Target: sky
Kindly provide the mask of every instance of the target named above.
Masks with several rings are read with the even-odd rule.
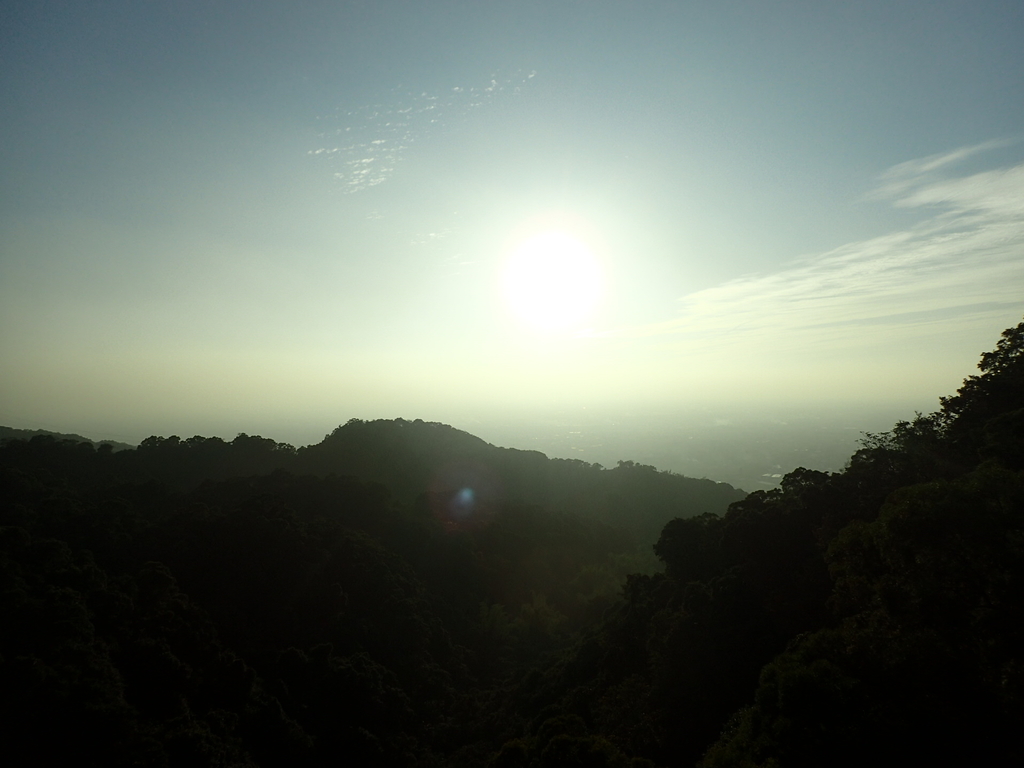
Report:
[[[847,450],[859,434],[935,408],[1024,313],[1024,7],[1020,2],[480,2],[11,2],[0,12],[0,424],[138,441],[151,434],[261,434],[301,446],[352,418],[419,418],[453,424],[496,443],[606,463],[642,454],[661,468],[728,479],[727,455],[748,439],[745,424],[768,446],[825,430]],[[558,254],[528,245],[555,237],[588,262],[551,277]],[[782,448],[755,461],[766,478],[791,468]],[[571,317],[556,323],[535,307],[554,296]],[[510,287],[510,271],[533,263],[524,290]]]

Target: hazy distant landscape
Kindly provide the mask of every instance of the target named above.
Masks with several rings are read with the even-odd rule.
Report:
[[[554,457],[575,458],[612,467],[618,460],[631,460],[688,476],[726,482],[749,491],[777,486],[782,475],[800,466],[825,471],[841,471],[866,432],[884,431],[901,418],[913,418],[913,409],[901,413],[874,414],[869,411],[846,415],[834,412],[817,415],[790,411],[769,416],[743,413],[727,418],[710,413],[648,415],[624,413],[620,422],[583,412],[549,419],[523,419],[513,424],[477,423],[466,427],[496,444],[535,449]]]

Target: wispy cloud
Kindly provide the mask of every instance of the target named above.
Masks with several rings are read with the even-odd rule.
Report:
[[[897,164],[881,175],[878,186],[871,197],[880,198],[891,198],[902,194],[912,188],[934,180],[939,170],[985,152],[1008,146],[1014,142],[1007,140],[991,140],[982,143]]]
[[[965,158],[1000,145],[992,142],[898,165],[882,176],[880,190],[896,206],[921,209],[926,217],[915,226],[873,239],[851,243],[811,258],[801,260],[774,274],[748,276],[682,297],[680,315],[666,322],[608,332],[604,336],[627,338],[668,336],[688,345],[735,341],[791,344],[810,349],[867,326],[887,326],[892,330],[924,325],[948,325],[969,316],[1000,316],[1024,310],[1024,164],[960,177],[938,177],[938,172]]]
[[[502,95],[518,95],[535,76],[536,72],[501,79],[494,74],[485,85],[467,87],[454,86],[445,94],[409,93],[398,95],[399,86],[393,103],[366,105],[351,110],[339,109],[334,113],[319,118],[324,128],[318,135],[320,145],[306,153],[327,165],[344,193],[353,193],[384,183],[394,174],[401,159],[413,144],[471,111],[488,103]]]

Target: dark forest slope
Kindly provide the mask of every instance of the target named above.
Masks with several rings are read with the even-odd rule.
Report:
[[[412,422],[352,422],[308,450],[243,435],[235,440],[152,438],[133,452],[44,436],[0,445],[0,751],[7,765],[325,766],[343,763],[392,766],[702,766],[1021,765],[1024,757],[1018,733],[1024,718],[1024,323],[1007,331],[973,376],[935,412],[871,436],[839,474],[796,469],[775,490],[754,492],[715,515],[683,500],[691,481],[628,464],[609,470],[496,448],[449,427]],[[663,526],[654,549],[665,573],[640,573],[636,547],[614,522],[631,504],[678,516]]]
[[[43,430],[18,429],[4,426],[0,426],[0,444],[13,440],[28,440],[37,436],[48,436],[58,440],[71,440],[77,442],[87,442],[96,446],[109,444],[115,451],[134,449],[136,446],[126,443],[109,440],[93,440],[74,433],[61,433]]]
[[[443,424],[399,419],[367,422],[354,420],[337,429],[321,443],[298,450],[297,465],[303,471],[323,475],[329,473],[349,475],[384,484],[401,499],[410,500],[425,492],[434,495],[455,521],[467,517],[475,505],[486,509],[497,502],[535,505],[570,512],[627,529],[641,541],[654,543],[664,523],[673,518],[724,512],[729,504],[747,495],[727,484],[686,477],[627,461],[610,470],[577,460],[549,459],[539,452],[495,447],[467,433]]]
[[[386,486],[395,500],[406,505],[427,498],[436,515],[455,526],[473,524],[502,504],[529,505],[574,514],[626,530],[637,543],[653,544],[668,519],[724,512],[729,504],[747,495],[727,484],[686,477],[627,461],[610,470],[577,460],[549,459],[539,452],[495,447],[472,435],[444,424],[397,419],[370,421],[352,420],[336,429],[320,443],[298,449],[263,437],[242,434],[229,442],[216,438],[149,437],[134,451],[111,457],[104,466],[123,479],[152,479],[185,492],[206,481],[269,473],[279,470],[302,474],[347,476]],[[85,476],[94,473],[83,467]]]
[[[664,765],[719,767],[788,766],[1022,765],[1024,760],[1019,734],[1024,718],[1024,326],[1009,329],[955,396],[942,399],[940,411],[897,424],[892,432],[867,437],[844,471],[832,474],[799,469],[787,475],[778,490],[756,492],[731,506],[727,514],[672,521],[665,528],[655,550],[667,566],[665,575],[629,577],[625,603],[563,661],[521,689],[521,717],[542,707],[578,718],[626,752],[644,755]],[[539,756],[528,727],[521,738],[531,760]]]

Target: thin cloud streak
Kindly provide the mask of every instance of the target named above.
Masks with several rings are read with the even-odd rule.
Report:
[[[525,75],[518,73],[513,77],[500,79],[493,74],[487,85],[476,87],[454,86],[445,94],[407,93],[393,103],[367,105],[348,111],[336,110],[334,114],[319,118],[326,129],[318,133],[321,146],[307,151],[307,155],[327,164],[343,193],[351,194],[382,184],[392,177],[401,161],[413,145],[438,129],[442,129],[470,112],[504,95],[519,96],[536,75],[536,70]]]
[[[1001,317],[1014,307],[1024,309],[1024,164],[953,179],[934,179],[934,171],[997,144],[991,143],[900,165],[882,176],[891,193],[893,177],[901,179],[894,206],[939,210],[934,215],[906,230],[850,244],[795,264],[776,274],[747,276],[681,298],[682,316],[665,322],[595,334],[610,338],[668,337],[685,347],[767,341],[808,348],[835,343],[857,326],[886,326],[893,335],[923,324],[942,327],[969,316]]]
[[[992,140],[961,148],[949,152],[936,154],[900,163],[889,169],[880,176],[880,185],[870,197],[887,199],[900,195],[913,187],[935,178],[935,172],[944,167],[955,164],[978,154],[1012,145],[1014,142],[1010,140]]]

